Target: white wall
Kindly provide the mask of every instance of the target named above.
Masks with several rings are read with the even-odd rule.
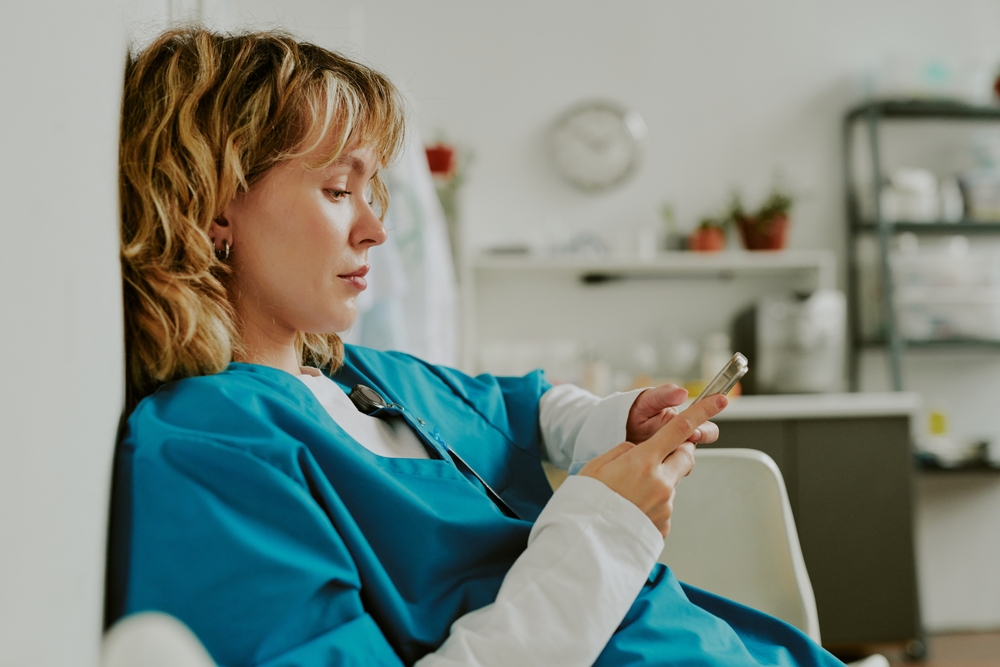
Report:
[[[120,3],[106,0],[84,3],[6,2],[0,47],[0,147],[0,300],[3,324],[0,339],[0,571],[0,665],[96,665],[102,618],[105,537],[111,456],[122,397],[121,289],[117,252],[116,164],[118,112],[124,51]]]
[[[911,1],[828,0],[813,2],[782,0],[680,2],[659,0],[547,2],[524,0],[491,3],[454,0],[237,0],[244,21],[277,21],[324,45],[352,50],[389,73],[413,100],[426,138],[440,130],[475,149],[476,159],[466,193],[466,217],[475,241],[522,232],[557,218],[567,227],[607,230],[655,221],[661,201],[673,200],[683,225],[724,205],[733,186],[741,186],[752,201],[763,194],[778,167],[805,197],[795,212],[793,247],[839,247],[843,229],[839,124],[843,110],[856,98],[852,83],[868,65],[888,55],[1000,59],[1000,5],[993,0]],[[632,106],[644,116],[650,132],[647,163],[632,183],[607,195],[587,195],[562,184],[546,165],[542,140],[547,125],[570,104],[593,96],[610,97]]]

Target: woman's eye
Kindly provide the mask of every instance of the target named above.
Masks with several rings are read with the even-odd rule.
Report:
[[[340,201],[353,194],[349,191],[333,189],[329,189],[325,191],[329,197],[334,201]]]
[[[365,190],[365,200],[370,207],[375,203],[374,198],[374,193],[373,189],[371,185],[368,185]]]

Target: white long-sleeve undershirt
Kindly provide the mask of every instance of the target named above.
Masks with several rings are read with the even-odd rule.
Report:
[[[456,619],[444,644],[416,664],[422,667],[495,667],[541,665],[556,667],[581,667],[594,662],[636,598],[662,549],[663,537],[640,509],[594,478],[570,476],[548,502],[531,530],[527,547],[508,572],[493,603]],[[571,385],[559,385],[548,390],[541,398],[539,424],[545,449],[552,463],[575,472],[590,459],[625,439],[625,422],[637,391],[613,395],[603,399]],[[360,413],[338,385],[314,369],[303,368],[302,378],[334,420],[353,438],[378,456],[427,458],[429,454],[403,419],[383,420]]]
[[[625,439],[626,421],[631,407],[641,390],[616,393],[602,399],[574,385],[564,384],[550,388],[540,399],[539,412],[539,422],[543,443],[549,458],[553,464],[574,474],[591,459],[605,452]]]

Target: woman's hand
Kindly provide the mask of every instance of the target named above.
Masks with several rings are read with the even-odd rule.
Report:
[[[643,442],[650,438],[673,418],[678,413],[674,408],[682,404],[688,396],[687,390],[672,384],[666,384],[645,390],[637,396],[629,412],[626,424],[626,441],[634,443]],[[708,422],[697,428],[688,441],[703,445],[718,440],[719,430],[714,423]]]
[[[674,491],[681,478],[689,474],[694,466],[694,444],[689,440],[697,430],[703,430],[707,420],[719,413],[729,403],[724,395],[713,395],[700,400],[679,414],[671,415],[666,424],[648,439],[638,444],[627,441],[587,463],[578,474],[595,478],[634,504],[646,514],[664,537],[669,533]]]

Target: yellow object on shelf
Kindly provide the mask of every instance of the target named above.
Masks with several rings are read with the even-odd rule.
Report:
[[[931,435],[943,435],[948,433],[948,428],[947,415],[943,410],[937,409],[933,409],[928,412],[928,430]]]
[[[706,381],[700,380],[694,380],[684,383],[684,387],[689,393],[689,395],[692,399],[700,394],[704,390],[707,385]]]

